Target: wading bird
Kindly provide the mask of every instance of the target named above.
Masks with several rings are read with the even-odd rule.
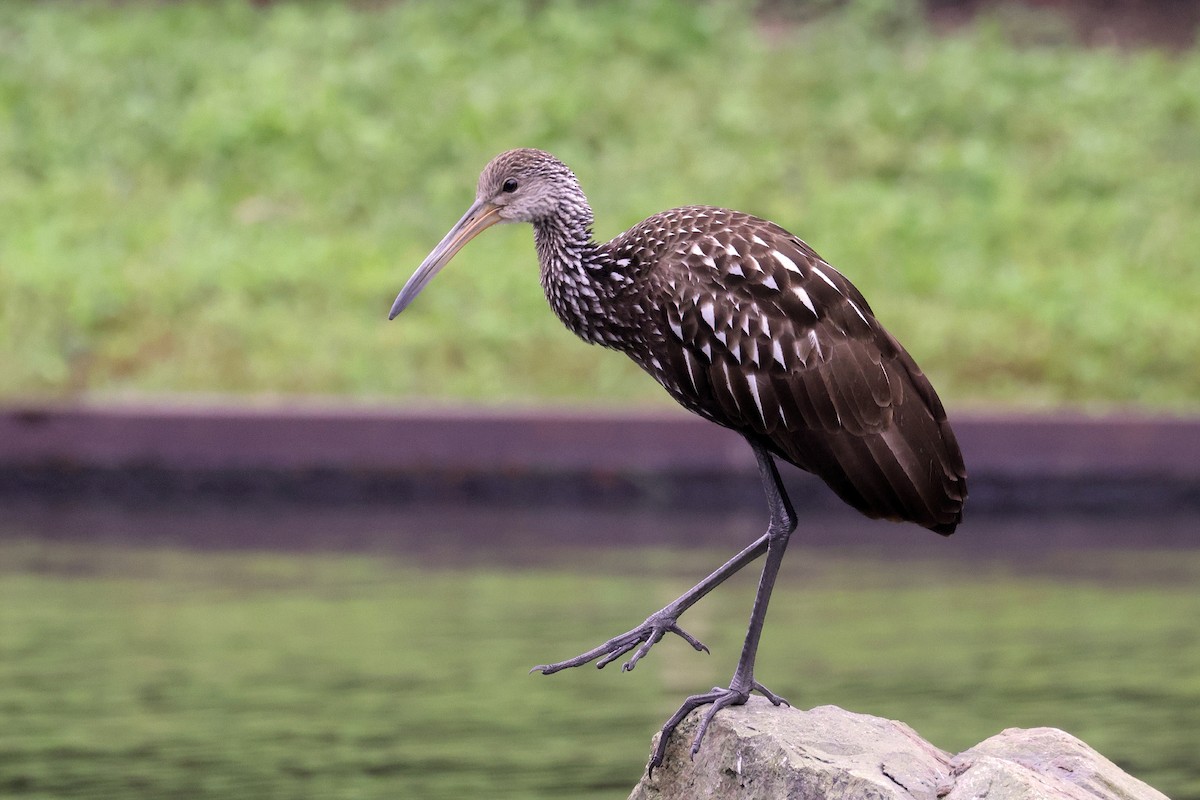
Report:
[[[689,697],[664,725],[649,770],[661,764],[671,732],[694,709],[709,704],[690,749],[694,756],[716,711],[743,703],[756,690],[777,705],[786,702],[755,680],[754,665],[769,599],[796,516],[774,462],[777,457],[822,478],[844,501],[869,517],[914,522],[946,536],[958,525],[968,488],[961,453],[938,396],[909,354],[877,320],[860,292],[800,239],[769,221],[717,207],[691,206],[655,214],[605,244],[592,240],[593,213],[575,175],[557,158],[536,149],[516,149],[497,155],[480,174],[474,203],[416,270],[396,299],[388,319],[396,317],[469,240],[497,222],[531,222],[545,295],[562,323],[584,340],[626,353],[686,409],[742,435],[753,450],[770,511],[766,532],[701,582],[636,627],[572,659],[533,668],[547,675],[594,661],[601,667],[632,652],[622,669],[629,671],[669,632],[680,636],[698,651],[708,649],[678,625],[679,616],[735,572],[766,553],[741,655],[728,687]]]

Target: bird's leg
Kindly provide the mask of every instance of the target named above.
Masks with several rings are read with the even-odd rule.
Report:
[[[595,660],[597,668],[601,668],[636,648],[634,655],[622,665],[623,672],[632,670],[638,661],[659,641],[668,633],[677,634],[699,651],[708,652],[707,647],[678,626],[677,619],[685,611],[729,577],[767,551],[769,542],[769,534],[764,535],[740,552],[711,574],[668,605],[651,615],[640,625],[607,641],[599,646],[568,660],[552,664],[535,666],[531,671],[538,671],[548,675],[568,668],[581,666]]]
[[[649,763],[649,772],[662,763],[669,738],[676,727],[690,712],[701,706],[711,704],[700,724],[691,746],[691,756],[696,754],[712,719],[719,710],[728,706],[744,704],[752,692],[756,691],[764,695],[775,705],[786,704],[785,700],[769,691],[754,679],[754,664],[770,597],[788,540],[796,525],[796,517],[771,456],[763,447],[752,441],[771,514],[768,530],[765,536],[767,553],[740,658],[728,688],[714,687],[713,691],[689,697],[663,727],[658,743]]]

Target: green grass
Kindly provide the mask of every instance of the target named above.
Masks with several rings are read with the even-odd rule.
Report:
[[[528,230],[494,231],[468,248],[401,320],[387,325],[383,316],[404,279],[470,201],[477,171],[493,153],[519,144],[550,148],[576,168],[598,211],[597,233],[606,237],[662,207],[703,201],[771,216],[802,236],[862,287],[884,322],[909,346],[951,404],[1196,409],[1200,367],[1200,54],[1087,50],[1064,43],[1014,46],[998,21],[936,37],[913,15],[888,16],[866,1],[766,35],[747,8],[677,1],[586,3],[403,2],[358,10],[343,3],[276,4],[265,10],[231,1],[157,4],[4,3],[0,16],[0,399],[125,398],[150,394],[331,395],[400,402],[668,402],[655,385],[619,356],[579,345],[544,306]]]
[[[74,545],[8,537],[0,542],[0,790],[4,798],[87,797],[159,798],[458,797],[624,797],[640,774],[651,734],[684,695],[727,680],[751,598],[754,576],[741,576],[690,611],[686,627],[713,647],[711,657],[694,653],[676,640],[662,644],[633,672],[581,670],[545,678],[525,674],[531,664],[571,654],[632,625],[680,591],[714,559],[713,553],[595,555],[587,572],[563,568],[431,567],[385,555],[194,553],[161,547]],[[1197,677],[1200,561],[1193,553],[1094,553],[1067,557],[1068,572],[1015,570],[1000,563],[893,563],[817,549],[790,564],[775,597],[757,674],[802,708],[825,703],[904,720],[937,745],[954,752],[1010,726],[1058,725],[1081,737],[1126,769],[1178,800],[1200,799],[1200,681]]]

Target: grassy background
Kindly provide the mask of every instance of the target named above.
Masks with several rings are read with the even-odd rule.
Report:
[[[727,680],[752,598],[754,575],[741,576],[689,612],[686,626],[713,648],[703,657],[676,640],[662,644],[632,673],[585,670],[545,678],[525,674],[532,663],[572,654],[628,627],[680,592],[717,559],[714,553],[597,554],[584,574],[548,565],[511,570],[489,566],[434,568],[394,556],[190,552],[166,547],[74,545],[9,537],[0,541],[0,794],[7,798],[61,797],[196,798],[422,797],[623,798],[639,777],[651,734],[685,695]],[[826,550],[811,550],[791,561],[775,596],[757,674],[800,707],[828,703],[906,721],[933,743],[954,753],[1009,726],[1057,725],[1081,737],[1129,771],[1177,800],[1200,799],[1200,681],[1197,677],[1200,561],[1193,554],[1098,552],[1059,559],[1043,558],[1039,574],[998,563],[896,563]]]
[[[519,144],[550,148],[576,168],[598,211],[597,235],[609,236],[662,207],[702,201],[754,211],[791,227],[857,283],[953,405],[1200,407],[1200,54],[1087,50],[1047,37],[1019,46],[998,21],[935,37],[917,15],[872,2],[852,3],[801,26],[762,28],[747,7],[677,1],[506,4],[412,1],[362,9],[327,3],[281,4],[258,10],[243,2],[140,4],[4,2],[0,14],[0,400],[214,393],[247,396],[317,394],[399,402],[669,403],[655,385],[619,356],[576,343],[544,307],[528,230],[495,230],[469,247],[401,320],[387,325],[383,316],[404,279],[471,199],[477,171],[494,152]]]

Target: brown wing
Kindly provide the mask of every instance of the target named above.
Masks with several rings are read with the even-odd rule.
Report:
[[[959,448],[934,389],[902,346],[882,327],[857,289],[794,235],[767,221],[718,209],[694,208],[675,210],[679,237],[667,242],[671,255],[660,259],[650,282],[666,315],[667,359],[658,380],[685,406],[710,419],[764,443],[778,456],[821,477],[848,503],[868,516],[911,521],[948,535],[959,522],[966,493],[965,470]]]

